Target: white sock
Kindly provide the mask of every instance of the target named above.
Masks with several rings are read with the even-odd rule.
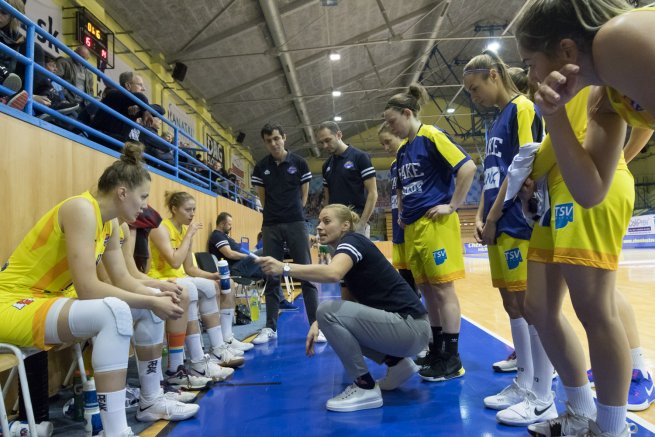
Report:
[[[185,344],[190,356],[191,361],[195,361],[196,362],[202,360],[204,357],[204,350],[203,352],[200,336],[197,332],[196,334],[187,334],[185,340]]]
[[[632,367],[641,371],[644,377],[648,377],[647,376],[649,370],[645,362],[643,352],[641,347],[636,347],[638,348],[631,349]]]
[[[517,358],[517,376],[516,380],[518,385],[525,389],[530,389],[533,383],[534,371],[532,363],[531,342],[530,333],[527,322],[524,318],[518,318],[516,319],[510,319],[510,323],[511,331]]]
[[[232,329],[234,314],[235,311],[233,307],[232,309],[220,309],[220,320],[222,331],[222,333],[224,340],[230,340],[233,336]]]
[[[214,327],[206,329],[210,342],[212,349],[222,346],[224,343],[223,335],[221,326],[219,325]]]
[[[128,428],[125,410],[126,389],[123,389],[115,392],[103,393],[99,392],[97,393],[100,410],[100,414],[103,427],[104,433],[109,436],[119,435]]]
[[[184,365],[184,355],[183,351],[171,353],[169,348],[168,362],[168,366],[167,370],[172,372],[176,372],[180,365]],[[192,348],[186,347],[190,350]],[[186,343],[186,338],[185,341]]]
[[[531,349],[533,368],[533,379],[532,390],[538,400],[546,401],[552,399],[552,390],[553,366],[548,357],[543,347],[536,329],[533,325],[529,325]]]
[[[598,402],[598,413],[596,421],[601,431],[614,435],[617,435],[625,429],[626,425],[627,405],[621,406],[608,406]]]
[[[593,419],[596,415],[596,405],[594,401],[593,394],[590,383],[588,383],[579,387],[572,387],[564,386],[568,402],[575,413]]]
[[[137,359],[137,366],[141,388],[140,393],[141,398],[147,401],[151,401],[158,397],[160,392],[160,371],[156,370],[161,367],[161,357],[157,358],[158,359],[143,361]]]

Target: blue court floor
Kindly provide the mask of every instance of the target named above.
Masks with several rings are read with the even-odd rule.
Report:
[[[313,358],[307,358],[304,353],[305,338],[308,327],[301,297],[294,302],[302,308],[299,312],[280,314],[277,342],[259,346],[246,354],[247,360],[245,367],[236,371],[232,380],[214,387],[199,400],[201,408],[196,418],[175,425],[171,424],[160,435],[167,434],[174,437],[207,435],[228,436],[444,436],[509,436],[528,435],[526,428],[513,428],[497,424],[494,411],[483,408],[483,397],[497,392],[510,383],[513,376],[494,373],[491,368],[491,362],[506,355],[510,349],[507,345],[467,320],[462,321],[460,350],[466,373],[464,377],[441,383],[425,383],[417,375],[396,391],[383,393],[384,406],[378,409],[349,413],[328,412],[324,406],[327,399],[341,392],[350,381],[336,355],[329,345],[319,345],[318,352]],[[655,425],[638,422],[639,430],[636,436],[655,436]],[[335,286],[322,286],[321,299],[339,296]],[[370,369],[376,380],[384,374],[385,368],[370,361]],[[557,409],[564,410],[564,405],[560,402]]]

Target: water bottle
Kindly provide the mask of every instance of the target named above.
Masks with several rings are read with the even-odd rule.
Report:
[[[29,429],[27,422],[17,421],[9,422],[9,432],[11,437],[31,437]],[[36,424],[37,436],[34,437],[51,437],[53,431],[53,427],[52,423],[48,421],[45,421],[40,423]]]
[[[230,272],[228,262],[225,260],[220,260],[218,263],[218,271],[220,278],[220,288],[222,294],[229,294],[231,290],[230,281]]]
[[[97,436],[103,428],[102,426],[99,407],[95,385],[93,378],[90,378],[84,385],[84,412],[85,432],[87,436]]]
[[[249,302],[250,309],[251,321],[257,321],[259,318],[259,300],[257,294],[257,290],[253,290],[254,294],[254,295],[250,297]]]

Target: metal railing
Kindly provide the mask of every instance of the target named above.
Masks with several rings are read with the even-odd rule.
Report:
[[[172,152],[173,165],[146,153],[146,159],[164,172],[168,176],[179,182],[187,183],[203,191],[224,196],[256,209],[256,197],[221,175],[187,151],[209,153],[208,149],[186,132],[158,113],[149,105],[121,86],[72,50],[11,6],[4,0],[0,0],[0,7],[18,19],[26,27],[25,56],[0,42],[0,52],[13,58],[25,66],[25,75],[23,79],[23,89],[29,94],[24,112],[34,117],[33,123],[42,126],[43,121],[35,117],[35,110],[50,117],[66,126],[74,128],[86,134],[90,139],[97,138],[102,140],[101,146],[108,144],[117,149],[123,148],[123,143],[110,135],[95,129],[34,100],[33,90],[35,74],[39,74],[60,85],[67,90],[83,99],[87,106],[94,106],[107,113],[139,132],[139,139],[144,136],[161,148]],[[98,77],[106,84],[128,98],[141,109],[149,112],[171,128],[173,132],[173,142],[169,143],[143,126],[128,118],[48,70],[34,61],[34,48],[35,34],[40,36]],[[0,93],[7,95],[13,94],[12,90],[0,85]],[[180,147],[184,142],[180,138],[194,146],[190,148]],[[78,142],[85,143],[85,138],[78,135]]]

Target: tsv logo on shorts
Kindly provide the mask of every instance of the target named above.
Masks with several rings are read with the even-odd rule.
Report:
[[[511,270],[516,269],[523,260],[519,248],[515,248],[504,252],[505,256],[508,267]]]
[[[555,229],[561,229],[567,226],[568,223],[572,223],[574,219],[573,203],[567,203],[563,204],[555,205]]]
[[[433,252],[433,257],[436,265],[441,265],[447,260],[447,256],[445,248]]]

